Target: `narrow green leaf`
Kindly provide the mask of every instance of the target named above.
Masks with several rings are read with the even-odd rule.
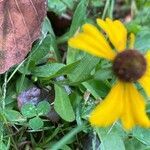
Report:
[[[70,122],[74,121],[75,117],[75,115],[73,109],[71,105],[70,100],[64,88],[57,85],[55,85],[55,96],[54,107],[57,113],[59,114],[61,118],[69,122]]]
[[[45,37],[49,31],[50,34],[50,36],[51,34],[54,38],[55,36],[50,20],[47,18],[49,17],[46,17],[43,23],[42,30],[42,35]]]
[[[51,78],[52,78],[64,75],[67,75],[73,72],[81,61],[82,61],[82,59],[80,60],[68,65],[66,65],[59,69],[56,73],[51,76],[48,77]]]
[[[48,64],[41,66],[37,67],[33,70],[33,74],[38,77],[49,77],[55,75],[57,72],[59,70],[66,65],[59,63],[51,63],[53,64]]]
[[[81,0],[77,7],[76,8],[75,12],[74,13],[72,23],[70,28],[69,35],[67,36],[71,37],[75,34],[77,30],[81,27],[84,22],[86,17],[87,7],[89,0]],[[68,64],[72,63],[79,52],[78,51],[73,49],[69,47],[67,53],[67,64]]]
[[[84,21],[85,16],[86,18],[86,13],[88,2],[88,0],[81,0],[76,9],[74,13],[72,22],[69,33],[70,33],[70,36],[74,36],[73,35],[77,30],[83,23]]]
[[[50,52],[50,49],[52,38],[50,35],[46,36],[42,41],[42,43],[38,43],[34,46],[32,50],[31,54],[30,58],[31,57],[30,61],[35,62],[33,63],[38,64],[39,60],[40,60]]]
[[[64,75],[67,75],[73,73],[75,71],[79,64],[82,60],[83,59],[79,60],[71,64],[67,65],[66,65],[59,63],[48,64],[38,67],[34,68],[37,69],[33,71],[33,74],[36,76],[41,77],[45,77],[52,78]]]
[[[95,66],[99,63],[100,59],[96,57],[90,55],[86,55],[82,60],[77,66],[75,70],[69,75],[69,79],[73,82],[77,82],[86,80],[87,79],[91,76],[91,73]]]
[[[76,66],[77,68],[79,64],[82,60],[83,59],[80,60],[65,66],[59,70],[56,74],[58,76],[59,75],[63,75],[72,73],[76,68]]]

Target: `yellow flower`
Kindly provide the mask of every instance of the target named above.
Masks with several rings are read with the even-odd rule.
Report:
[[[141,84],[141,85],[150,97],[150,52],[148,52],[144,55],[137,51],[138,50],[133,49],[134,45],[134,36],[132,33],[130,36],[130,44],[127,43],[127,31],[124,25],[118,20],[113,21],[108,18],[105,21],[97,18],[97,24],[106,34],[111,43],[111,47],[103,34],[94,26],[90,24],[85,24],[82,28],[82,32],[77,34],[68,41],[69,46],[82,50],[96,56],[112,61],[112,68],[114,72],[118,79],[114,86],[112,88],[110,92],[107,96],[104,101],[99,104],[92,112],[90,116],[89,120],[93,126],[102,127],[106,127],[110,125],[114,122],[120,119],[125,129],[130,129],[137,125],[144,127],[150,127],[150,123],[149,119],[146,114],[145,106],[145,102],[143,96],[139,93],[134,84],[137,82]]]

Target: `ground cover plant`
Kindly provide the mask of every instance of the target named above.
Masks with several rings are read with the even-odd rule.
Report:
[[[41,150],[45,149],[52,150],[150,150],[150,121],[149,117],[150,109],[150,77],[149,73],[150,51],[150,0],[46,0],[33,0],[29,1],[25,0],[10,0],[6,1],[0,1],[0,98],[0,150]]]

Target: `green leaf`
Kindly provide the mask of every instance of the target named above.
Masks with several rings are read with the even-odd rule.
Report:
[[[107,134],[102,140],[101,138],[101,144],[100,149],[103,150],[110,150],[111,147],[111,150],[125,150],[125,147],[123,141],[119,135],[118,134],[114,134],[110,133],[111,134]]]
[[[67,59],[66,63],[69,64],[70,64],[78,60],[79,58],[80,60],[80,56],[83,54],[78,50],[70,47],[68,47],[67,54]]]
[[[48,0],[48,6],[49,10],[54,12],[58,14],[60,14],[66,11],[68,9],[66,8],[72,9],[73,5],[73,0]]]
[[[70,9],[74,8],[73,7],[74,1],[72,0],[60,0]]]
[[[143,143],[143,144],[148,145],[150,146],[150,129],[146,129],[138,127],[134,129],[133,132],[133,136]]]
[[[76,9],[74,13],[72,23],[70,28],[69,35],[67,36],[71,37],[75,34],[77,30],[81,27],[84,22],[86,17],[87,7],[89,0],[81,0]],[[74,60],[79,52],[76,50],[69,47],[67,53],[67,64],[69,64],[73,62],[74,62]]]
[[[91,6],[92,5],[95,7],[100,7],[104,5],[103,3],[105,3],[99,0],[92,0],[91,2]]]
[[[31,82],[32,81],[27,78],[26,77],[24,78],[24,82],[23,82],[22,88],[20,89],[21,77],[18,78],[16,82],[16,91],[17,91],[17,93],[20,93],[24,91],[27,89],[31,88],[31,87],[34,87],[34,84]],[[20,90],[20,91],[19,91]]]
[[[42,43],[38,43],[33,47],[31,55],[32,56],[30,60],[31,61],[35,62],[37,64],[41,58],[42,59],[47,53],[48,55],[49,50],[50,52],[51,37],[50,35],[46,36],[42,41]]]
[[[149,46],[150,40],[150,32],[149,28],[144,28],[138,33],[135,43],[135,48],[142,51],[143,52],[145,52],[150,49],[150,44]]]
[[[40,64],[46,61],[47,61],[48,58],[51,53],[53,58],[54,57],[55,59],[55,52],[52,50],[51,49],[52,44],[53,40],[54,37],[51,35],[46,35],[48,36],[44,37],[44,39],[42,39],[37,43],[36,43],[32,49],[32,50],[29,56],[27,61],[22,65],[23,66],[19,68],[19,71],[22,73],[30,74],[34,68],[37,64]]]
[[[96,128],[96,131],[99,137],[101,142],[100,149],[103,150],[110,150],[111,147],[111,150],[125,150],[125,146],[123,140],[123,138],[125,138],[124,132],[121,128],[120,130],[119,124],[118,126],[114,125],[113,127],[109,128]]]
[[[61,149],[62,150],[72,150],[68,145],[64,145]]]
[[[90,1],[86,0],[81,0],[76,9],[74,13],[72,22],[69,33],[71,37],[72,35],[73,37],[73,35],[77,30],[83,23],[86,16],[86,12],[88,3]]]
[[[69,75],[69,79],[73,82],[81,82],[87,80],[89,78],[90,78],[92,70],[95,68],[93,67],[97,67],[95,66],[99,63],[100,59],[96,57],[90,55],[86,55],[82,60],[77,66],[73,72]]]
[[[56,76],[66,75],[72,73],[76,68],[76,66],[77,68],[79,64],[82,60],[83,59],[79,60],[75,62],[65,66],[60,69],[55,75]]]
[[[8,150],[6,145],[1,141],[0,142],[0,150]]]
[[[30,103],[28,103],[26,104],[21,107],[21,111],[23,115],[24,116],[28,118],[29,118],[33,117],[37,115],[36,111],[36,107],[32,104]]]
[[[50,79],[51,78],[57,77],[59,76],[73,74],[76,69],[80,64],[81,62],[82,64],[82,60],[83,62],[85,58],[83,58],[75,62],[68,65],[66,65],[58,63],[54,63],[53,62],[54,66],[51,64],[47,64],[36,68],[36,71],[33,72],[34,75],[41,77],[46,77]],[[56,69],[54,68],[56,65]],[[44,69],[44,73],[43,71]]]
[[[26,121],[26,118],[19,113],[19,112],[14,110],[6,109],[4,112],[6,117],[8,121],[13,122],[22,122]]]
[[[4,131],[4,125],[1,120],[0,125],[0,135],[2,135]]]
[[[36,117],[34,118],[29,120],[29,124],[30,128],[34,129],[32,130],[37,130],[43,127],[44,124],[42,119],[38,117]]]
[[[75,116],[72,106],[70,102],[70,100],[64,88],[59,86],[55,84],[55,96],[54,107],[56,111],[60,116],[63,119],[69,122],[71,122],[75,120]]]
[[[112,68],[100,68],[100,70],[96,71],[95,75],[94,73],[94,78],[98,80],[103,80],[103,81],[108,79],[112,79],[113,75]]]
[[[141,26],[135,22],[133,20],[132,22],[128,22],[126,25],[127,31],[130,33],[134,33],[135,34],[139,32],[141,28]]]
[[[148,146],[142,143],[138,140],[135,138],[130,138],[126,140],[125,141],[125,146],[126,150],[149,150],[150,148],[150,146]]]
[[[83,60],[81,59],[73,63],[66,65],[58,70],[56,73],[49,77],[50,78],[51,78],[54,77],[52,78],[64,75],[68,75],[73,73],[81,62]]]
[[[37,111],[38,115],[47,115],[50,110],[50,104],[46,101],[42,101],[38,103],[37,107]]]
[[[134,21],[137,23],[135,24],[141,24],[143,26],[148,26],[149,28],[150,22],[150,7],[142,7],[144,8],[140,10],[142,11],[139,11]]]
[[[90,80],[82,83],[91,94],[97,99],[103,97],[104,97],[108,94],[109,90],[109,88],[107,84],[104,83],[106,82],[95,80]]]
[[[10,84],[9,85],[7,88],[7,92],[5,100],[5,105],[10,106],[12,103],[13,105],[15,101],[16,103],[16,89],[15,88],[16,86],[13,82]]]
[[[59,63],[51,63],[53,64],[48,64],[41,66],[37,67],[33,70],[33,74],[38,77],[50,77],[55,75],[58,71],[59,70],[66,65]]]
[[[55,36],[51,23],[50,20],[46,17],[43,23],[42,29],[42,33],[44,37],[48,34],[46,33],[50,33],[50,36],[51,34],[54,38]],[[49,36],[48,35],[48,37],[49,37]]]
[[[48,0],[48,6],[49,10],[51,10],[56,13],[59,14],[65,11],[67,7],[65,6],[67,5],[62,4],[64,3],[59,0]]]

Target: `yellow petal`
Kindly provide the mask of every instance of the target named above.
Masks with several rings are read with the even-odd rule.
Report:
[[[122,51],[126,48],[127,38],[127,31],[124,25],[118,20],[112,21],[111,19],[107,18],[106,21],[105,21],[101,19],[97,19],[97,24],[105,31],[109,38],[112,44],[113,44],[117,51],[121,52]]]
[[[146,114],[145,102],[143,97],[137,90],[134,86],[133,84],[128,84],[126,87],[128,91],[129,95],[130,104],[132,111],[133,117],[136,125],[138,125],[142,127],[150,127],[150,123],[149,119]]]
[[[92,25],[88,24],[85,24],[83,27],[83,32],[78,34],[74,37],[70,38],[68,42],[69,46],[82,50],[96,56],[105,58],[109,60],[113,60],[116,54],[115,53],[111,48],[104,37],[103,36],[98,30],[97,28]]]
[[[126,84],[123,86],[125,86],[124,91],[124,101],[123,99],[124,103],[123,110],[124,110],[121,116],[121,118],[122,124],[124,129],[128,130],[134,127],[135,126],[135,122],[133,116],[132,109],[129,97],[128,89]]]
[[[148,51],[145,57],[147,62],[147,66],[145,74],[141,77],[138,81],[144,89],[149,97],[150,95],[150,51]]]
[[[92,37],[93,37],[94,40],[97,40],[97,42],[102,44],[105,50],[106,50],[110,53],[112,53],[113,52],[114,54],[113,50],[112,49],[103,35],[96,27],[90,24],[86,24],[84,25],[83,25],[82,29],[84,33],[88,34],[89,35]]]
[[[94,126],[105,127],[110,125],[117,120],[120,116],[122,112],[123,104],[123,88],[124,90],[123,84],[119,81],[118,81],[111,90],[110,92],[104,101],[96,107],[90,115],[89,122]]]
[[[132,49],[134,48],[135,40],[135,36],[132,32],[130,35],[129,48]]]

